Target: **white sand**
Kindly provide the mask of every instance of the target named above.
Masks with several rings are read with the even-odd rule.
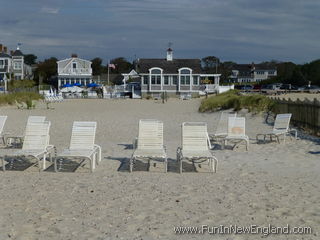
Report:
[[[309,226],[313,228],[312,235],[271,235],[266,239],[313,239],[320,239],[320,150],[319,139],[314,139],[304,135],[303,139],[288,141],[286,145],[277,143],[255,144],[255,134],[272,128],[264,123],[261,115],[254,116],[247,114],[247,133],[250,138],[250,149],[247,153],[243,145],[233,151],[229,149],[213,151],[219,160],[217,174],[203,173],[209,169],[204,166],[197,173],[191,165],[185,165],[186,172],[180,175],[177,170],[175,150],[180,145],[181,127],[182,121],[204,121],[208,123],[209,131],[213,131],[219,115],[215,113],[201,114],[197,112],[199,100],[182,101],[170,99],[166,104],[149,100],[69,100],[62,103],[53,104],[54,110],[47,110],[44,105],[40,105],[34,110],[19,110],[12,107],[0,107],[0,115],[9,115],[5,130],[21,135],[25,126],[28,115],[45,115],[51,122],[51,143],[57,146],[58,152],[69,145],[72,124],[73,120],[91,120],[99,122],[96,142],[103,148],[103,160],[94,173],[89,173],[88,164],[72,173],[37,172],[37,167],[32,167],[25,171],[14,171],[0,172],[1,183],[0,188],[0,239],[156,239],[228,239],[232,240],[261,239],[261,235],[174,235],[173,226],[198,226],[205,225],[214,226],[235,224],[245,226],[253,224],[263,226],[270,224],[274,226]],[[131,144],[138,131],[138,121],[142,118],[152,118],[164,121],[164,137],[170,159],[168,174],[162,173],[164,165],[158,164],[149,172],[145,171],[146,164],[138,164],[136,171],[130,174],[126,163],[132,153]],[[1,149],[1,156],[13,150]]]

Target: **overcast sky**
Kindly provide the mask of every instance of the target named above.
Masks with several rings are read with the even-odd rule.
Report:
[[[239,63],[257,62],[270,60],[291,61],[298,63],[304,63],[320,58],[320,0],[166,0],[29,0],[25,1],[11,0],[1,0],[0,17],[0,43],[6,45],[11,49],[15,49],[18,42],[22,43],[21,49],[25,54],[32,53],[38,56],[40,60],[53,56],[59,59],[68,57],[73,53],[77,53],[81,57],[89,60],[95,57],[100,57],[106,61],[113,58],[122,56],[131,61],[136,57],[141,58],[164,58],[168,47],[168,42],[173,42],[174,58],[201,58],[207,56],[217,56],[223,61],[235,61]]]

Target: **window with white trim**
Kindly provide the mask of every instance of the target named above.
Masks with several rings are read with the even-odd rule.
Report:
[[[178,80],[178,76],[172,76],[172,85],[177,85]]]
[[[192,72],[188,69],[184,69],[180,70],[180,84],[183,85],[190,85],[191,73]]]
[[[149,81],[148,76],[143,76],[143,83],[144,85],[148,85],[148,79]]]
[[[4,60],[0,60],[0,68],[4,68],[5,64],[5,61]]]
[[[169,85],[169,76],[164,76],[164,85]]]
[[[154,69],[150,71],[151,75],[151,84],[156,85],[160,85],[161,83],[161,70],[159,69]]]
[[[14,69],[17,70],[21,70],[22,68],[22,63],[20,62],[14,62]]]
[[[199,85],[199,83],[198,76],[193,76],[193,85]]]

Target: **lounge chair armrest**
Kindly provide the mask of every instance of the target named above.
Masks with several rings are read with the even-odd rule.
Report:
[[[48,152],[53,151],[55,154],[56,156],[56,147],[53,145],[49,145],[46,147],[46,151]]]
[[[98,163],[101,162],[102,158],[102,153],[101,146],[100,146],[96,144],[94,144],[94,147],[97,151],[98,149],[98,162],[97,160]]]

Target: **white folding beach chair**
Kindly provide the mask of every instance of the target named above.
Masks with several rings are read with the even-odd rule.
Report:
[[[243,140],[246,144],[246,149],[248,152],[249,144],[249,138],[245,133],[245,118],[243,117],[229,117],[228,120],[228,134],[224,139],[224,146],[226,145],[228,141],[232,141],[243,142]]]
[[[295,132],[295,138],[297,138],[297,130],[293,129],[289,129],[291,128],[289,127],[292,114],[290,113],[286,113],[288,114],[277,114],[276,117],[274,124],[273,130],[272,131],[267,133],[257,134],[256,137],[257,141],[259,141],[259,136],[263,136],[265,141],[267,136],[271,137],[270,138],[270,142],[274,136],[276,138],[278,143],[280,143],[280,140],[279,138],[282,134],[283,136],[284,142],[285,144],[286,136],[286,135],[290,134],[291,130]]]
[[[3,130],[4,129],[5,123],[7,119],[7,116],[0,116],[0,138],[2,139],[3,145],[6,145],[5,133],[4,135]]]
[[[74,121],[73,124],[72,132],[69,149],[66,149],[59,154],[58,153],[58,158],[68,157],[81,157],[89,160],[90,164],[91,172],[93,172],[97,164],[101,163],[101,147],[95,143],[95,138],[97,123],[95,122],[86,122]],[[58,172],[57,163],[57,158],[55,158],[54,165],[56,173]]]
[[[38,163],[39,170],[41,170],[40,160],[42,156],[43,162],[42,169],[45,169],[46,165],[46,156],[49,155],[51,161],[54,148],[54,146],[49,144],[50,137],[49,132],[51,123],[48,121],[37,123],[29,123],[26,128],[25,133],[24,141],[21,150],[17,151],[7,156],[20,156],[33,157],[37,159]],[[4,162],[6,159],[2,158],[3,169],[5,172],[5,166]]]
[[[180,165],[180,173],[182,173],[182,163],[184,160],[191,161],[194,163],[201,163],[207,161],[212,170],[212,172],[216,172],[218,159],[210,152],[207,139],[208,139],[207,127],[207,123],[197,122],[186,122],[182,124],[182,147],[177,148],[177,159]]]
[[[165,171],[167,173],[167,156],[165,147],[163,144],[163,121],[145,119],[139,121],[139,131],[136,146],[132,155],[130,159],[130,172],[132,172],[134,163],[137,159],[142,160],[147,159],[150,168],[150,159],[162,159],[164,163]]]
[[[213,140],[220,140],[224,138],[228,135],[228,119],[230,118],[234,118],[238,115],[237,114],[236,112],[232,112],[224,111],[222,112],[221,112],[218,124],[217,124],[215,133],[213,133],[209,134],[210,139]]]

